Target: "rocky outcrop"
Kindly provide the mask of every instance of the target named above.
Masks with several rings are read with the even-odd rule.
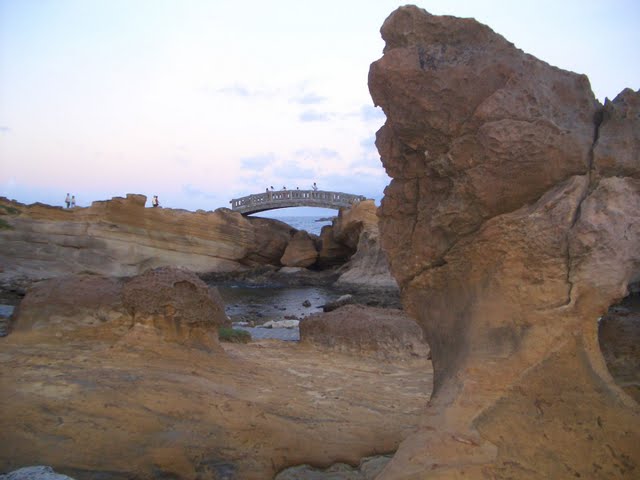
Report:
[[[149,327],[150,331],[166,341],[210,351],[218,349],[218,327],[229,324],[221,298],[215,288],[210,288],[191,272],[170,267],[161,267],[129,279],[80,274],[41,281],[30,288],[14,314],[12,327],[15,332],[46,330],[55,335],[85,327],[106,326],[123,336],[131,330]]]
[[[347,262],[341,270],[341,274],[337,281],[338,285],[361,288],[397,290],[396,280],[391,276],[386,256],[378,241],[378,226],[377,209],[373,200],[366,200],[355,204],[352,208],[341,211],[330,227],[324,227],[321,235],[322,245],[319,255],[318,263],[332,264],[332,254]]]
[[[286,267],[299,267],[306,268],[316,263],[318,257],[318,253],[314,241],[306,231],[302,230],[295,233],[289,242],[280,261],[280,263]]]
[[[611,378],[598,345],[598,318],[614,303],[626,295],[627,285],[640,276],[640,152],[638,148],[638,93],[627,90],[603,108],[593,97],[587,77],[555,68],[515,48],[511,43],[474,20],[433,16],[415,6],[395,10],[380,30],[386,43],[383,57],[371,65],[368,84],[375,104],[383,108],[388,119],[375,140],[391,180],[379,211],[381,241],[401,290],[405,307],[423,328],[433,354],[434,391],[422,429],[405,441],[380,479],[469,478],[632,478],[639,470],[640,417],[637,404]]]
[[[126,335],[99,326],[60,332],[61,337],[42,330],[14,333],[0,340],[2,364],[0,391],[3,395],[0,413],[0,472],[8,472],[37,461],[54,467],[56,471],[78,479],[216,479],[269,480],[285,468],[306,463],[324,469],[340,461],[357,466],[362,458],[393,450],[415,428],[428,397],[432,379],[426,365],[417,369],[414,362],[383,363],[371,358],[327,353],[292,342],[265,341],[246,344],[223,343],[224,354],[216,354],[161,340],[146,332],[153,327],[139,325]],[[366,461],[359,473],[370,472],[373,465]]]
[[[6,228],[0,230],[0,258],[3,268],[0,272],[0,285],[18,285],[21,279],[33,280],[86,271],[112,276],[130,276],[158,266],[179,266],[198,272],[230,271],[266,264],[278,265],[294,230],[289,226],[276,220],[246,217],[226,209],[219,209],[213,212],[195,212],[158,208],[145,208],[145,196],[130,194],[123,198],[95,202],[88,208],[65,209],[38,204],[27,206],[4,200],[0,201],[0,211]]]
[[[401,310],[377,308],[358,305],[347,305],[327,313],[313,314],[300,322],[300,338],[301,342],[332,351],[361,356],[368,356],[383,360],[401,360],[426,359],[430,350],[424,340],[422,331],[418,325]]]

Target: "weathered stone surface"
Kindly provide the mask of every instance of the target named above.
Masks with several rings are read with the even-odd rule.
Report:
[[[152,327],[152,331],[161,336],[164,340],[207,350],[215,350],[218,345],[218,327],[229,324],[221,298],[215,288],[210,288],[191,272],[171,267],[162,267],[129,279],[125,279],[83,274],[62,277],[41,281],[30,288],[13,316],[13,332],[24,332],[46,329],[52,336],[83,327],[94,327],[109,324],[114,331],[124,334],[137,325]]]
[[[122,300],[123,279],[89,274],[79,274],[40,281],[28,289],[24,298],[20,303],[13,316],[12,331],[25,331],[54,328],[58,333],[80,327],[96,326],[106,322],[131,321]]]
[[[353,205],[351,208],[340,210],[338,217],[332,222],[334,239],[354,251],[357,249],[360,236],[363,231],[376,230],[378,225],[377,211],[374,200],[365,200]]]
[[[303,230],[296,232],[288,243],[280,262],[283,265],[287,267],[309,267],[315,263],[318,257],[318,252],[316,249],[315,242],[307,232]]]
[[[607,364],[608,369],[618,384],[622,388],[637,401],[640,402],[640,293],[634,292],[618,304],[612,306],[606,314],[599,320],[599,344]]]
[[[388,117],[375,142],[391,180],[379,211],[381,239],[408,310],[423,328],[433,353],[434,391],[422,429],[404,442],[380,479],[469,478],[633,478],[639,469],[640,418],[637,404],[616,385],[607,370],[597,343],[597,320],[611,304],[625,296],[628,284],[640,275],[640,182],[636,173],[640,156],[637,143],[638,93],[626,91],[603,110],[593,96],[586,77],[554,68],[526,54],[475,20],[433,16],[415,7],[402,7],[386,20],[381,31],[386,43],[383,57],[370,66],[369,86],[374,101]]]
[[[229,324],[222,301],[215,288],[210,288],[191,272],[170,267],[155,268],[133,278],[124,284],[122,294],[124,306],[131,316],[135,324],[153,326],[166,340],[193,347],[211,350],[218,346],[218,327]]]
[[[45,466],[33,466],[31,467],[24,467],[0,476],[0,480],[74,480],[70,477],[55,473],[51,467]]]
[[[303,465],[289,468],[279,473],[273,480],[374,480],[390,459],[390,456],[380,455],[381,456],[369,457],[362,460],[356,469],[344,463],[335,464],[326,469],[318,469],[308,465]]]
[[[349,209],[341,210],[331,226],[323,228],[321,236],[321,247],[318,260],[319,266],[327,266],[344,264],[348,260],[342,269],[337,284],[345,286],[354,286],[358,288],[384,289],[397,290],[397,282],[391,275],[385,252],[381,248],[379,243],[377,209],[373,200],[367,200],[359,202]]]
[[[398,285],[395,279],[391,274],[386,254],[382,249],[379,240],[377,228],[366,230],[361,233],[356,251],[344,269],[337,281],[337,285],[352,286],[362,287],[376,289],[385,289],[397,291]]]
[[[427,366],[416,368],[414,363],[388,363],[369,358],[323,352],[294,342],[263,341],[246,344],[221,344],[226,354],[214,354],[168,342],[159,342],[155,335],[121,336],[106,328],[97,336],[93,327],[66,332],[59,338],[41,330],[14,333],[1,340],[2,369],[0,391],[3,395],[0,413],[0,472],[10,471],[33,462],[34,457],[77,479],[219,479],[266,480],[287,467],[308,463],[322,469],[341,461],[355,466],[364,457],[395,450],[402,439],[414,429],[428,397],[432,379]],[[151,329],[140,324],[131,333]]]
[[[336,241],[334,237],[333,226],[331,225],[327,225],[322,228],[320,236],[320,246],[318,254],[317,265],[321,268],[329,268],[342,265],[347,262],[354,252],[353,249]]]
[[[10,228],[0,230],[0,261],[4,267],[0,274],[0,285],[11,285],[23,280],[34,280],[87,271],[113,276],[130,276],[158,266],[179,266],[198,272],[230,271],[263,264],[278,265],[293,231],[290,226],[276,220],[244,217],[227,209],[219,209],[213,212],[193,212],[161,208],[144,208],[145,196],[129,194],[126,199],[117,197],[108,201],[97,201],[87,208],[65,209],[38,204],[27,206],[0,198],[0,210],[9,214],[2,216]]]
[[[426,359],[430,349],[424,340],[422,331],[418,325],[401,310],[377,308],[358,305],[347,305],[327,313],[313,314],[300,322],[300,342],[343,353],[373,357],[383,360],[397,360]]]
[[[625,89],[612,101],[606,100],[602,116],[602,124],[599,130],[599,137],[594,149],[594,164],[598,173],[604,176],[622,176],[640,178],[640,165],[637,154],[640,150],[640,117],[638,113],[640,109],[640,95],[630,89]]]

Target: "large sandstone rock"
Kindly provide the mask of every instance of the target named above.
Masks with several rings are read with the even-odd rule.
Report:
[[[218,349],[218,327],[229,324],[221,298],[215,288],[210,288],[191,272],[171,267],[164,267],[148,271],[141,275],[128,279],[82,274],[62,277],[41,281],[30,288],[13,316],[13,331],[20,332],[46,330],[55,335],[85,327],[107,326],[123,335],[129,331],[147,327],[166,341],[206,350]]]
[[[380,30],[386,43],[383,57],[370,66],[369,86],[375,104],[382,106],[387,118],[375,141],[391,178],[380,211],[380,235],[408,311],[423,327],[433,355],[434,391],[422,429],[404,442],[380,479],[468,478],[633,478],[640,468],[640,417],[637,403],[613,382],[598,346],[598,318],[614,303],[626,295],[627,285],[640,275],[640,202],[638,94],[627,90],[603,109],[593,96],[587,77],[554,68],[521,51],[475,20],[433,16],[413,6],[395,10]]]
[[[318,255],[314,241],[306,231],[302,230],[295,233],[289,242],[280,261],[285,267],[299,267],[306,268],[312,266],[316,262]]]
[[[0,286],[10,286],[25,280],[34,280],[87,271],[112,276],[130,276],[158,266],[180,266],[196,272],[232,271],[258,265],[278,265],[293,232],[290,226],[276,220],[246,217],[227,209],[219,209],[213,212],[196,212],[159,208],[145,208],[145,196],[129,194],[126,199],[117,197],[107,201],[97,201],[87,208],[65,209],[38,204],[26,206],[0,198],[0,211],[8,228],[0,229],[0,262],[4,268],[0,272]]]
[[[337,284],[344,286],[371,289],[384,289],[397,291],[397,283],[391,274],[385,252],[381,249],[379,241],[377,209],[373,200],[365,200],[353,205],[350,209],[342,209],[330,227],[324,227],[321,236],[321,247],[318,258],[318,265],[323,266],[333,266],[343,264]]]
[[[370,356],[383,360],[400,360],[427,359],[429,349],[423,338],[423,334],[418,325],[401,310],[369,307],[358,305],[347,305],[330,312],[311,315],[299,323],[301,342],[332,351],[363,356]]]
[[[128,321],[128,315],[122,300],[123,279],[86,274],[79,274],[40,281],[29,288],[13,316],[12,331],[25,331],[54,328],[57,332],[88,326],[96,326],[106,322]]]
[[[218,328],[229,323],[222,301],[216,289],[211,288],[191,272],[169,267],[164,267],[148,271],[131,279],[124,285],[122,294],[124,306],[132,317],[134,323],[151,326],[161,333],[165,340],[207,350],[214,350],[218,345]]]

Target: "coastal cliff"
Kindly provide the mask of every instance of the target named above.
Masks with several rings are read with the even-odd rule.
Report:
[[[265,264],[278,264],[294,230],[289,226],[276,220],[246,217],[224,208],[211,212],[199,211],[195,212],[158,208],[145,208],[146,196],[129,194],[125,199],[117,197],[107,201],[97,201],[87,208],[65,209],[38,204],[26,206],[2,199],[0,205],[6,214],[1,217],[8,227],[0,231],[1,259],[4,268],[0,275],[3,284],[20,278],[39,279],[84,271],[117,276],[131,276],[153,267],[172,265],[187,268],[195,272],[230,271]]]
[[[246,271],[256,267],[267,266],[278,268],[283,266],[309,268],[316,270],[340,268],[340,284],[360,288],[398,289],[378,242],[378,220],[373,200],[362,201],[351,208],[341,210],[333,225],[325,227],[320,237],[296,229],[278,220],[242,215],[225,208],[206,212],[201,210],[194,212],[162,208],[145,208],[146,196],[130,194],[125,198],[117,197],[110,200],[93,202],[90,207],[67,209],[40,204],[26,205],[0,197],[0,219],[3,227],[0,231],[0,289],[22,291],[34,281],[65,275],[86,272],[115,276],[132,276],[160,266],[178,266],[200,274]]]

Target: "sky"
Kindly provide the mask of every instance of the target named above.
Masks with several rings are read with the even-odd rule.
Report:
[[[132,192],[158,196],[163,207],[210,210],[229,206],[230,199],[264,191],[267,186],[308,189],[314,181],[322,189],[365,195],[379,201],[389,181],[374,144],[375,133],[386,120],[380,109],[373,107],[367,85],[368,66],[382,55],[384,44],[378,31],[387,16],[404,2],[381,0],[265,1],[207,0],[0,0],[0,195],[26,203],[40,202],[61,206],[67,192],[75,194],[78,207]],[[432,13],[476,18],[528,53],[559,67],[588,75],[597,98],[613,98],[625,87],[640,89],[640,4],[639,0],[490,1],[427,0],[414,3]]]

